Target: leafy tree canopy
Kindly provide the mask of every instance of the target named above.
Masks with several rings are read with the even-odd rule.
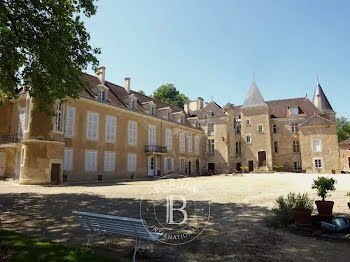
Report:
[[[182,108],[184,107],[184,103],[188,102],[189,100],[187,96],[179,92],[173,84],[168,83],[168,84],[161,85],[158,89],[155,90],[152,97],[153,97],[162,101],[176,106]]]
[[[95,0],[47,0],[43,1],[35,0],[1,0],[0,5],[0,99],[6,97],[17,97],[18,88],[22,88],[34,97],[38,97],[41,102],[40,109],[47,113],[51,113],[48,106],[57,99],[65,101],[66,97],[78,98],[84,84],[80,74],[91,64],[94,70],[99,63],[95,55],[100,53],[99,49],[94,49],[88,44],[90,36],[81,20],[81,14],[89,18],[96,13]]]
[[[350,123],[347,119],[346,117],[339,117],[341,118],[337,118],[337,125],[338,141],[341,142],[349,138],[350,138]]]
[[[145,92],[142,90],[141,90],[137,91],[137,92],[143,95],[145,95]]]

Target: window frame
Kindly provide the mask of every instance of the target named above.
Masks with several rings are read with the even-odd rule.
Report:
[[[56,116],[54,128],[54,132],[59,133],[63,133],[63,127],[62,129],[63,121],[62,123],[63,117],[62,118],[63,112],[63,105],[61,101],[57,101],[56,104]]]
[[[96,150],[85,150],[85,171],[90,172],[96,172],[98,167],[98,151]],[[92,163],[92,157],[91,159],[87,159],[89,158],[88,155],[93,153],[94,155],[95,153],[94,164],[94,168],[92,169],[91,170],[89,165]]]
[[[63,166],[63,170],[65,171],[69,171],[73,170],[73,149],[71,148],[65,148],[64,151]],[[70,152],[70,164],[67,168],[67,160],[66,162],[67,156],[67,152]]]
[[[246,134],[245,138],[245,142],[248,144],[251,144],[252,142],[251,134]],[[249,140],[248,142],[248,138],[249,136]]]
[[[273,124],[272,127],[272,132],[273,134],[277,134],[277,124]]]
[[[314,168],[317,169],[323,169],[323,159],[321,158],[314,158],[313,160],[314,164]]]
[[[208,139],[208,153],[209,155],[213,155],[215,151],[215,143],[214,139]]]
[[[297,123],[291,123],[291,132],[295,134],[297,134],[299,131],[299,124]]]
[[[75,107],[67,106],[66,106],[65,127],[65,137],[71,138],[74,137],[75,121],[75,114],[76,110]],[[71,133],[68,133],[69,123],[68,125],[70,119],[69,114],[70,110],[72,113],[71,129]]]
[[[273,151],[274,153],[278,153],[278,143],[279,142],[275,141],[273,143]]]
[[[127,166],[128,172],[136,172],[137,168],[137,155],[134,153],[128,153],[128,159]],[[130,163],[130,157],[132,157],[133,161],[134,162]],[[132,166],[130,165],[133,164]]]
[[[137,143],[137,122],[135,121],[129,120],[128,123],[128,145],[130,145],[135,146]],[[133,124],[135,124],[135,128],[132,127]]]
[[[322,152],[322,146],[321,139],[316,139],[312,140],[312,152]],[[319,142],[319,146],[318,144],[319,147],[319,150],[315,150],[314,143],[318,141]]]
[[[106,115],[105,122],[105,142],[108,143],[115,143],[116,141],[116,131],[117,121],[116,117],[108,115]],[[109,123],[110,121],[112,122],[111,125],[111,127],[109,127]],[[108,133],[110,129],[110,134],[108,134]]]
[[[104,154],[104,171],[107,172],[114,172],[115,170],[115,152],[111,151],[105,151]],[[112,162],[108,162],[111,160],[112,160]],[[111,164],[111,167],[108,165]],[[106,161],[107,160],[109,161]]]
[[[185,153],[185,135],[184,133],[180,133],[179,136],[179,152],[181,153]]]
[[[87,113],[86,130],[86,136],[87,140],[98,140],[99,134],[99,113],[88,111]],[[92,118],[92,123],[91,138],[89,135],[89,116],[96,116],[96,134],[94,137],[94,128],[93,123],[94,125],[94,121]]]
[[[292,140],[292,145],[293,153],[300,153],[300,141],[298,140]]]

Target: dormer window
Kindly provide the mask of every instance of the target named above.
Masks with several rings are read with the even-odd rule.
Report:
[[[210,111],[207,113],[207,117],[210,118],[214,116],[214,113]]]
[[[183,124],[185,123],[185,117],[182,115],[180,119],[180,123]]]
[[[172,113],[173,112],[169,111],[167,113],[167,120],[170,121],[172,120]]]
[[[133,111],[135,111],[137,106],[137,99],[132,93],[129,97],[129,109]]]
[[[291,107],[290,110],[290,115],[293,116],[294,116],[299,114],[299,110],[298,107]]]
[[[151,116],[155,116],[155,107],[154,106],[150,106],[150,114]]]
[[[106,101],[106,91],[104,90],[99,90],[98,99],[100,101],[104,101],[102,102]]]

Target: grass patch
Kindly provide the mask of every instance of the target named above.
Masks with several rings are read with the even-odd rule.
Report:
[[[119,261],[113,259],[104,257],[90,252],[86,252],[84,248],[74,248],[61,244],[29,237],[13,232],[0,229],[0,261],[8,261],[29,262],[50,261],[54,262],[58,261],[71,262],[106,262]]]

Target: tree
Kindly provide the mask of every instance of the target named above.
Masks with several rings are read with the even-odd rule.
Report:
[[[136,91],[140,94],[145,95],[145,92],[142,90]]]
[[[167,83],[167,84],[162,85],[157,89],[153,92],[153,97],[162,101],[176,106],[182,108],[184,107],[184,103],[188,102],[189,100],[187,96],[179,92],[174,85],[174,84]]]
[[[96,13],[95,0],[49,0],[45,1],[31,0],[22,1],[16,0],[1,0],[0,5],[0,99],[6,97],[16,97],[20,87],[29,92],[30,96],[39,98],[40,103],[39,108],[46,113],[52,113],[48,106],[56,100],[66,101],[66,97],[79,98],[79,94],[86,84],[82,78],[82,73],[90,64],[94,70],[98,64],[96,55],[100,53],[99,49],[94,49],[88,44],[90,36],[79,16],[84,15],[89,18]]]
[[[336,119],[337,125],[338,141],[341,142],[349,138],[350,138],[350,123],[347,119],[347,118],[342,116],[342,117]]]

